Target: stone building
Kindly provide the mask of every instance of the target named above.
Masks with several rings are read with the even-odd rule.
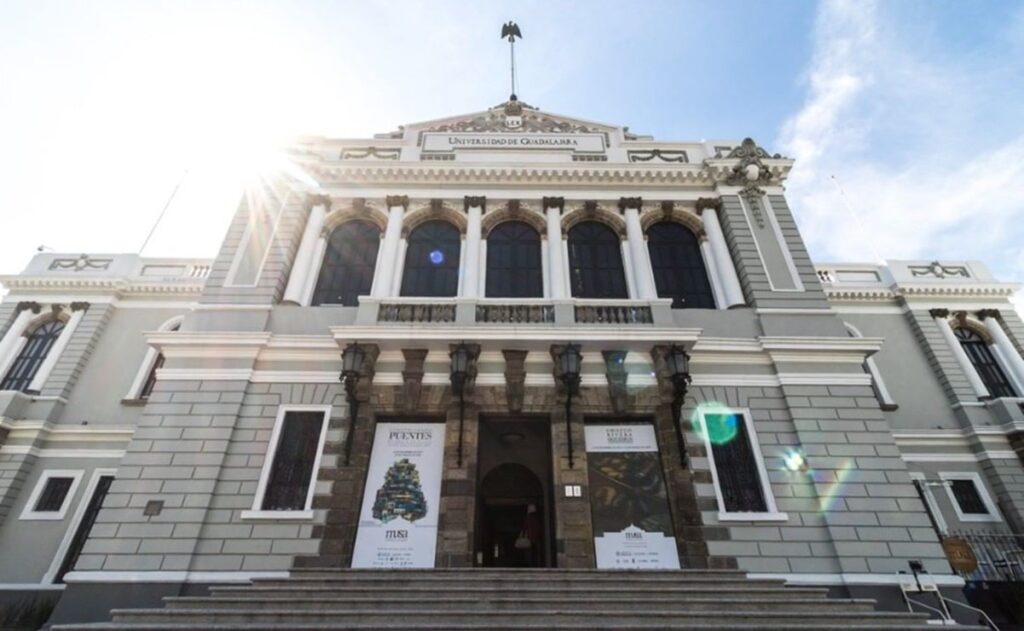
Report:
[[[38,254],[21,274],[0,277],[7,290],[0,313],[0,599],[60,598],[55,620],[104,619],[110,607],[153,605],[164,595],[202,593],[206,586],[285,576],[296,568],[535,567],[625,569],[732,569],[844,595],[869,595],[899,609],[899,573],[916,561],[951,596],[986,572],[1007,570],[994,555],[968,575],[954,573],[940,542],[953,533],[1020,533],[1024,512],[1024,325],[1009,301],[1017,285],[998,281],[979,261],[813,265],[782,190],[792,161],[747,141],[661,142],[621,127],[550,114],[513,100],[482,112],[420,123],[362,140],[305,138],[290,156],[305,178],[282,175],[247,193],[214,260],[145,259],[134,255]]]

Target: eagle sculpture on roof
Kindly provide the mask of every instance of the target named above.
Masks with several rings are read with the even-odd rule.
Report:
[[[510,21],[502,25],[501,38],[508,38],[510,42],[513,42],[515,38],[521,38],[523,37],[520,29],[514,21]]]

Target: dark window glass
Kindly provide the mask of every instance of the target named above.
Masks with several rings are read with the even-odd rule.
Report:
[[[459,274],[460,236],[458,229],[451,224],[443,221],[429,221],[415,228],[408,237],[401,291],[401,296],[424,297],[452,297],[457,294]]]
[[[165,356],[161,353],[157,355],[150,370],[138,396],[141,399],[148,399],[152,392],[157,380],[157,371],[162,368],[165,362]],[[180,329],[180,324],[171,327],[168,331],[176,331]]]
[[[541,246],[540,235],[527,223],[513,221],[500,224],[489,233],[487,241],[486,297],[518,298],[543,297],[543,273],[541,261]]]
[[[0,390],[13,390],[24,391],[29,387],[38,370],[60,335],[64,328],[64,323],[56,320],[52,320],[45,323],[35,329],[28,338],[0,385]]]
[[[59,512],[62,507],[73,482],[73,478],[67,477],[49,477],[33,509],[36,512]]]
[[[304,510],[308,491],[312,480],[314,464],[324,419],[323,412],[287,412],[284,419],[262,504],[262,510]]]
[[[992,397],[1016,397],[1016,393],[986,342],[975,332],[967,328],[960,327],[953,330],[961,345]]]
[[[380,230],[374,225],[360,221],[351,221],[340,226],[332,232],[328,242],[316,288],[312,300],[312,305],[329,304],[339,304],[347,306],[358,306],[358,296],[369,294],[372,286],[380,239]]]
[[[72,570],[79,557],[86,542],[114,478],[110,476],[102,476],[99,480],[70,546],[55,578],[55,583],[62,583],[65,575]]]
[[[621,242],[617,234],[606,225],[592,221],[580,223],[570,229],[568,236],[569,259],[572,291],[573,296],[578,298],[621,299],[629,298],[621,253]]]
[[[952,492],[960,508],[961,513],[965,514],[988,514],[989,512],[973,480],[965,479],[959,479],[950,481]]]
[[[672,298],[672,308],[715,308],[714,299],[697,238],[691,231],[684,226],[673,222],[661,222],[651,226],[647,233],[648,247],[657,291],[659,298]]]
[[[705,418],[709,438],[711,443],[715,469],[726,512],[767,512],[767,506],[757,465],[743,417],[736,414],[707,414]]]

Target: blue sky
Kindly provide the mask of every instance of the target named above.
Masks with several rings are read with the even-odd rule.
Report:
[[[6,2],[0,10],[0,272],[17,272],[40,244],[62,251],[137,251],[182,172],[189,172],[145,254],[213,256],[221,239],[246,170],[264,145],[298,133],[365,137],[410,122],[482,109],[507,97],[507,47],[498,37],[502,21],[518,20],[525,36],[518,48],[520,98],[545,110],[623,125],[665,140],[754,137],[767,148],[798,159],[787,193],[816,261],[871,261],[881,258],[980,258],[1005,280],[1024,280],[1024,25],[1024,4],[1007,2],[599,2],[595,1],[439,2],[94,2]],[[836,181],[844,188],[852,214],[837,191]]]

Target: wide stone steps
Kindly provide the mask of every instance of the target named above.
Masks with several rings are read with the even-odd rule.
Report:
[[[263,578],[246,585],[214,586],[209,597],[170,597],[162,609],[118,609],[111,612],[112,623],[54,626],[61,631],[160,631],[206,629],[223,631],[305,629],[364,631],[603,631],[801,631],[805,630],[836,631],[866,630],[921,631],[934,628],[923,614],[876,612],[873,601],[860,599],[829,599],[821,588],[790,588],[776,580],[751,580],[738,571],[614,572],[591,570],[465,570],[379,571],[312,569],[294,571],[289,578]]]

